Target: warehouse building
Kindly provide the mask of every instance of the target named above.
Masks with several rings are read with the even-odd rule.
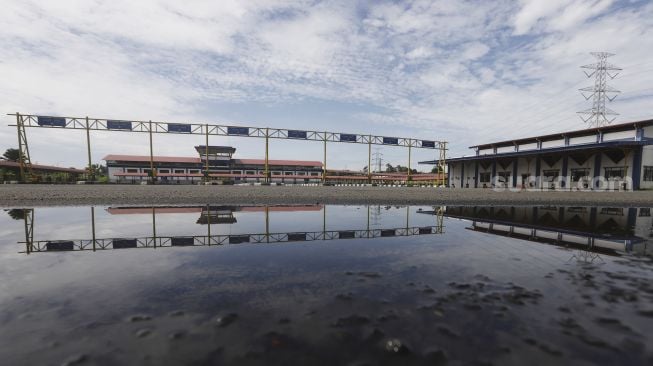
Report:
[[[255,182],[265,182],[265,159],[234,159],[235,148],[227,146],[196,146],[197,157],[152,156],[121,155],[109,154],[102,159],[106,161],[110,181],[118,183],[135,183],[149,180],[152,173],[151,165],[152,161],[158,182],[165,183],[178,184],[199,182],[206,178],[210,180],[236,183]],[[297,183],[305,183],[320,182],[322,175],[322,163],[318,161],[290,160],[275,160],[269,159],[268,168],[272,182]]]
[[[594,128],[483,144],[469,147],[474,150],[474,155],[447,159],[448,186],[454,188],[475,188],[557,190],[636,190],[653,188],[653,119]],[[426,161],[419,164],[435,164],[437,161]]]

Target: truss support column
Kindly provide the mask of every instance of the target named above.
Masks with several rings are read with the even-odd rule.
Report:
[[[25,170],[24,166],[23,147],[23,140],[21,126],[21,120],[20,115],[17,111],[16,115],[17,123],[16,122],[17,129],[17,133],[19,148],[19,160],[20,178],[21,182],[25,182]]]
[[[209,182],[209,125],[205,123],[205,171],[204,178],[205,182]]]
[[[327,167],[327,132],[324,132],[324,136],[323,157],[323,165],[322,184],[326,183]]]
[[[86,140],[87,146],[88,168],[88,179],[91,181],[95,181],[95,173],[92,166],[91,148],[90,135],[90,130],[89,119],[87,115],[85,119],[86,129]]]
[[[409,145],[408,146],[408,158],[407,177],[407,185],[411,178],[411,151],[412,145],[411,147],[412,141],[410,138],[408,141]]]
[[[153,135],[152,126],[152,122],[150,119],[149,124],[149,138],[150,158],[150,170],[151,180],[152,184],[155,184],[156,178],[156,172],[154,168],[153,153]]]
[[[266,128],[265,137],[265,162],[264,173],[265,177],[264,178],[264,182],[269,183],[270,183],[269,159],[269,128]]]
[[[20,181],[24,183],[28,181],[32,176],[31,159],[30,160],[29,148],[25,129],[24,124],[23,118],[17,111],[16,115],[17,123],[17,134],[19,146],[19,159]]]
[[[26,253],[29,254],[33,251],[33,239],[34,217],[34,209],[23,209],[24,219],[25,231]]]
[[[155,207],[152,207],[152,225],[153,243],[153,248],[156,249],[156,241],[157,239],[156,226]]]
[[[207,245],[210,246],[211,244],[211,220],[210,209],[210,205],[207,204],[206,206],[207,222]]]
[[[368,175],[368,183],[371,184],[372,182],[372,172],[371,161],[372,137],[373,136],[369,135],[368,146],[368,167],[367,171]]]
[[[266,242],[268,243],[270,242],[269,237],[270,239],[269,228],[269,206],[266,205],[265,208],[265,230]]]
[[[95,210],[94,206],[91,206],[91,217],[92,237],[92,246],[94,253],[96,250],[96,236],[95,217]]]

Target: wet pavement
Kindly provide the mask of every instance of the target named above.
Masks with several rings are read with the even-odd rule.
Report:
[[[283,205],[267,206],[207,206],[18,208],[0,215],[0,357],[7,365],[224,364],[251,365],[325,364],[366,365],[401,364],[432,365],[509,364],[640,365],[653,364],[653,269],[650,209],[561,207],[432,207]]]

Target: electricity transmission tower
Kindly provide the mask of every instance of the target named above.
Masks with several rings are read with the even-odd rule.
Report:
[[[613,88],[607,84],[607,78],[614,79],[622,69],[612,64],[607,62],[607,58],[615,54],[604,52],[592,52],[591,54],[597,59],[597,63],[581,66],[584,72],[588,78],[594,77],[595,81],[594,86],[578,89],[587,101],[593,97],[592,108],[583,111],[577,112],[583,121],[589,124],[590,127],[600,127],[612,123],[618,114],[605,106],[606,100],[613,101],[620,91]],[[615,116],[610,118],[607,116]]]
[[[375,152],[371,155],[374,157],[374,165],[377,167],[376,172],[381,172],[382,170],[383,155],[380,151],[380,148],[375,148]]]

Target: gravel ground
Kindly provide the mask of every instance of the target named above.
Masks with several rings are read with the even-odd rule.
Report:
[[[261,186],[162,186],[98,185],[0,185],[0,207],[22,207],[119,204],[126,205],[207,204],[303,204],[311,203],[344,204],[432,205],[440,204],[483,205],[520,205],[543,204],[599,206],[645,206],[653,207],[653,191],[619,192],[497,192],[487,189],[466,189],[386,187],[343,187]]]

